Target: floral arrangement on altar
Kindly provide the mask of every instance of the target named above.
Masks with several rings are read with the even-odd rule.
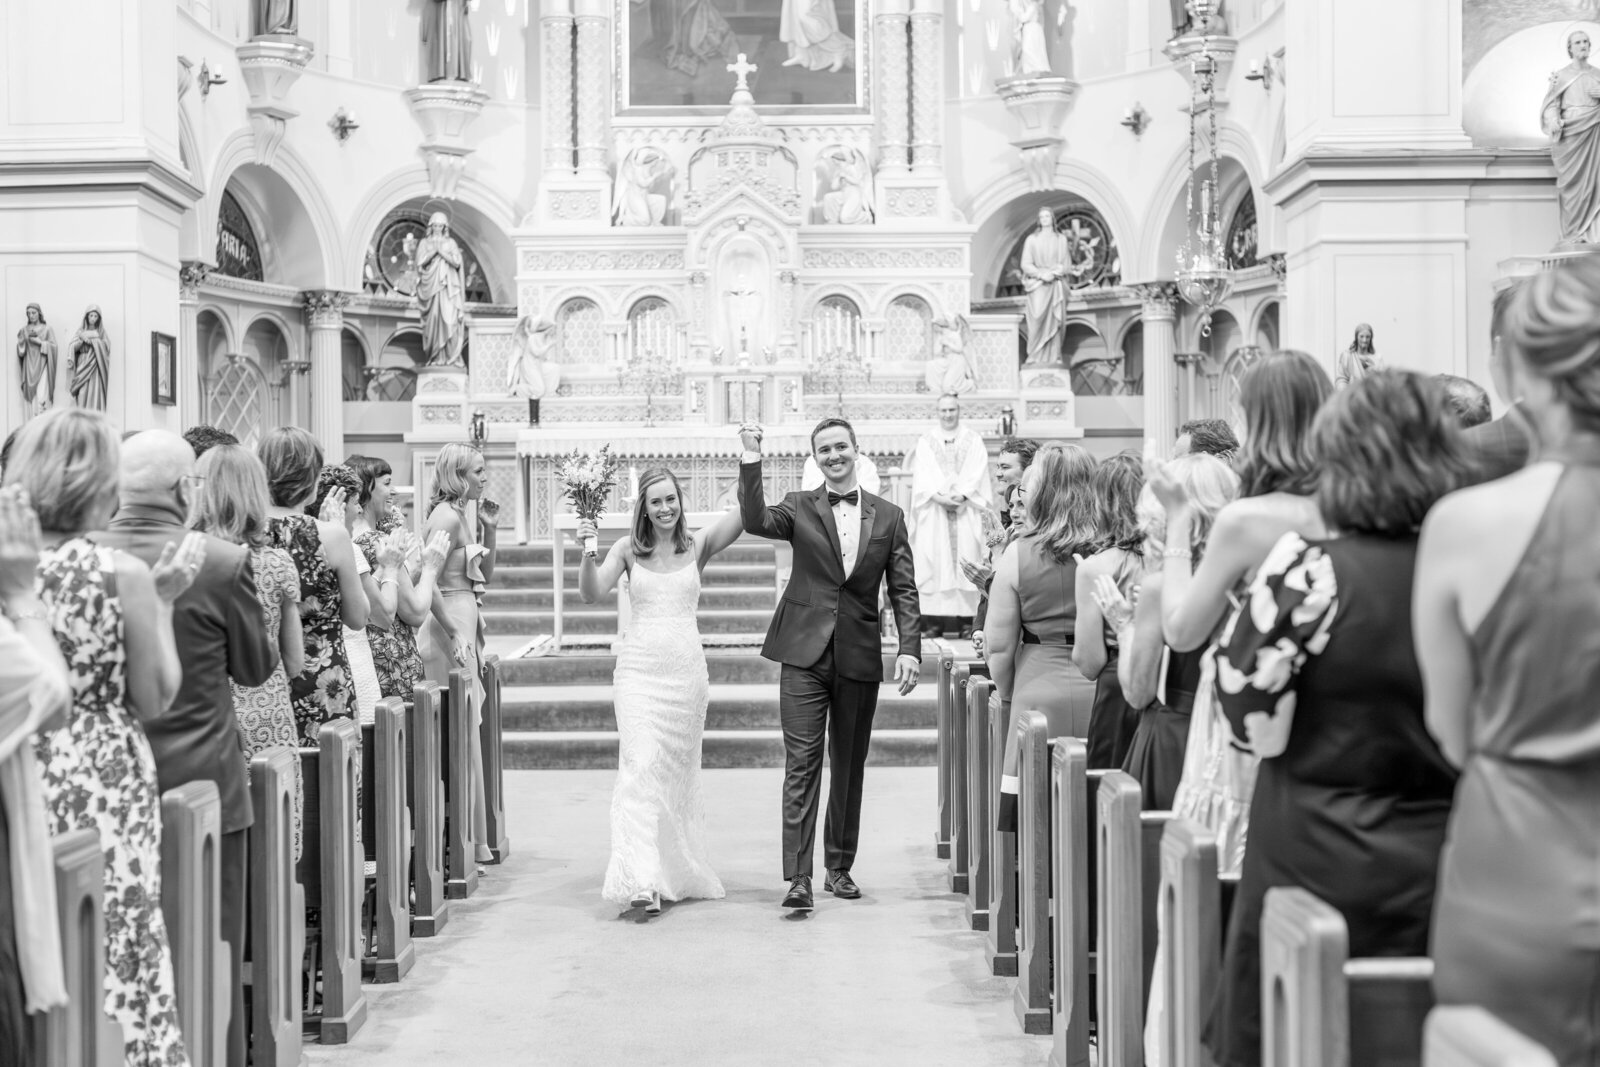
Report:
[[[618,462],[607,444],[597,452],[585,453],[576,448],[559,462],[556,473],[564,487],[565,494],[579,519],[597,524],[605,509],[609,495],[616,483]],[[584,551],[591,553],[596,552],[595,537],[585,537]]]

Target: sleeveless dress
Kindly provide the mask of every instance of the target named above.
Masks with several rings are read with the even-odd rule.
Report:
[[[1289,533],[1270,552],[1258,572],[1228,644],[1217,652],[1218,696],[1234,743],[1261,757],[1250,813],[1250,840],[1226,934],[1222,979],[1214,992],[1203,1039],[1220,1067],[1252,1067],[1261,1062],[1261,921],[1266,891],[1279,886],[1302,886],[1341,912],[1348,926],[1350,957],[1426,956],[1439,858],[1457,778],[1425,726],[1423,684],[1414,649],[1410,610],[1417,540],[1353,536],[1309,543]],[[1351,1064],[1372,1062],[1363,1034],[1352,1034]]]
[[[367,629],[354,630],[343,626],[342,621],[340,630],[350,668],[356,708],[356,719],[362,725],[375,722],[375,705],[381,697],[380,684],[367,634]],[[358,574],[365,577],[373,571],[364,553],[357,551],[356,558]]]
[[[1532,539],[1493,607],[1471,637],[1477,686],[1467,709],[1471,736],[1441,865],[1432,940],[1436,994],[1441,1003],[1480,1004],[1549,1050],[1563,1067],[1600,1065],[1600,731],[1600,544],[1600,456],[1581,458],[1564,469]]]
[[[230,682],[247,771],[250,760],[265,750],[276,747],[295,748],[299,746],[287,675],[281,662],[274,667],[271,677],[259,687],[249,687]],[[300,601],[299,579],[291,556],[281,549],[263,547],[250,552],[258,599],[263,609],[267,633],[276,648],[282,623],[282,600]],[[302,848],[303,780],[299,759],[294,761],[295,776],[294,835],[295,858],[300,858]]]
[[[424,677],[424,667],[418,648],[416,631],[397,616],[389,629],[371,625],[367,626],[367,636],[382,697],[397,696],[409,701],[413,697],[414,685]],[[377,544],[387,532],[369,529],[356,537],[355,542],[370,567],[377,569]]]
[[[321,723],[340,717],[356,717],[351,671],[343,642],[339,581],[324,554],[316,520],[307,515],[273,517],[269,521],[268,545],[288,551],[299,574],[301,589],[300,615],[304,633],[305,669],[289,681],[292,704],[301,746],[316,747]]]
[[[1136,779],[1142,787],[1143,809],[1149,811],[1170,811],[1182,773],[1191,720],[1201,682],[1202,651],[1176,652],[1168,648],[1163,653],[1161,679],[1155,699],[1140,711],[1138,723],[1121,769]]]
[[[611,807],[611,853],[602,893],[605,900],[623,904],[642,891],[656,890],[664,899],[723,898],[726,892],[708,861],[700,775],[703,733],[709,697],[708,673],[697,621],[701,574],[694,561],[664,574],[635,563],[627,580],[632,612],[629,629],[619,644],[614,680],[615,709],[620,741],[618,774]]]
[[[169,947],[161,904],[161,812],[155,761],[144,732],[127,707],[127,675],[124,618],[116,587],[114,553],[77,536],[41,553],[36,584],[69,671],[73,700],[66,727],[40,734],[34,744],[43,780],[50,833],[87,829],[98,831],[105,862],[105,1012],[122,1027],[129,1067],[181,1067],[188,1063],[177,1012]]]
[[[1140,713],[1129,705],[1123,694],[1117,675],[1120,652],[1115,631],[1108,622],[1101,620],[1107,657],[1105,665],[1096,679],[1086,738],[1087,764],[1090,769],[1119,768],[1123,765],[1137,729]],[[1126,596],[1133,578],[1137,573],[1137,556],[1123,549],[1125,555],[1113,574],[1118,586]]]

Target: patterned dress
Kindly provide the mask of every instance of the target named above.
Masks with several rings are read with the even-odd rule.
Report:
[[[246,763],[265,750],[276,747],[296,748],[299,744],[290,694],[289,680],[280,661],[267,681],[257,688],[231,683]],[[300,585],[293,559],[286,551],[276,548],[257,548],[250,553],[259,598],[270,638],[277,645],[282,621],[282,603],[285,598],[295,601],[300,600]],[[301,856],[303,788],[300,760],[294,760],[296,784],[294,816],[295,857]]]
[[[70,675],[73,703],[67,727],[42,734],[35,741],[52,834],[89,828],[99,833],[105,861],[106,1012],[122,1027],[129,1067],[181,1067],[188,1063],[177,1014],[172,967],[160,898],[161,820],[156,768],[148,740],[126,705],[127,676],[122,607],[116,593],[114,552],[74,537],[41,554],[37,585]]]
[[[301,674],[288,680],[300,744],[315,748],[321,723],[340,717],[355,718],[356,710],[352,678],[343,638],[339,581],[324,554],[317,522],[307,515],[273,517],[269,523],[268,545],[288,551],[300,578],[301,595],[300,610],[304,633],[305,665]]]
[[[368,626],[367,633],[382,695],[410,699],[416,683],[422,680],[425,668],[418,649],[416,631],[396,616],[390,629]],[[377,545],[387,533],[370,529],[356,537],[355,542],[371,568],[377,569]]]

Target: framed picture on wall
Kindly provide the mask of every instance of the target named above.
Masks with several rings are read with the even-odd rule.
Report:
[[[172,406],[176,404],[175,384],[176,378],[176,340],[174,336],[152,331],[151,340],[152,395],[152,403],[157,405]]]

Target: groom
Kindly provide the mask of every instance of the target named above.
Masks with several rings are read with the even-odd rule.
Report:
[[[793,572],[774,616],[761,654],[781,664],[780,711],[786,755],[783,807],[783,877],[791,883],[782,906],[807,912],[814,906],[811,881],[817,808],[825,734],[829,734],[830,790],[824,834],[827,890],[846,900],[862,895],[850,874],[858,842],[864,770],[883,669],[877,615],[880,587],[886,579],[900,636],[894,676],[902,695],[912,692],[920,675],[920,610],[904,513],[891,502],[858,489],[856,477],[857,447],[853,427],[842,418],[827,418],[812,431],[811,446],[825,483],[812,491],[790,493],[779,505],[765,505],[759,425],[743,426],[739,494],[744,529],[748,533],[793,544]]]

